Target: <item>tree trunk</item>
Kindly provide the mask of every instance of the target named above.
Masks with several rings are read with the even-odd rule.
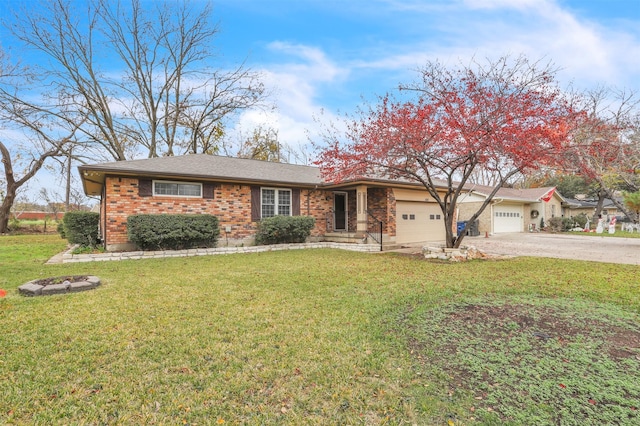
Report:
[[[72,164],[71,159],[72,161],[71,149],[68,154],[67,163],[66,177],[65,200],[65,212],[68,212],[70,209],[70,203],[71,181],[71,168]],[[56,216],[57,218],[57,213]]]
[[[601,187],[598,192],[598,201],[596,205],[593,217],[593,222],[597,222],[601,213],[603,207],[604,199],[607,195],[603,188]]]
[[[445,213],[445,236],[446,234],[445,240],[446,248],[456,248],[460,246],[461,238],[459,243],[457,237],[453,233],[453,222],[454,216],[449,214]]]
[[[0,206],[0,234],[4,234],[8,233],[9,229],[9,220],[11,212],[11,208],[14,202],[16,194],[16,187],[12,185],[11,186],[7,186],[5,198]]]

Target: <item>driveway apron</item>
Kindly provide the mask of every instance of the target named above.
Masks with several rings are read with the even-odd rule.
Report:
[[[627,264],[640,265],[640,238],[618,238],[595,236],[587,236],[563,234],[529,233],[507,233],[489,236],[467,237],[463,240],[463,245],[471,245],[486,253],[505,256],[527,256],[556,258]]]

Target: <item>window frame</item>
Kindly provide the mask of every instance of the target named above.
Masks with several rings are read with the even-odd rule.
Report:
[[[155,197],[162,197],[185,198],[190,198],[199,199],[203,198],[203,184],[200,182],[171,181],[168,180],[152,180],[152,195]],[[169,184],[176,184],[179,192],[179,185],[190,185],[199,187],[199,195],[191,195],[169,194],[158,194],[156,191],[156,183]]]
[[[293,190],[290,188],[261,187],[260,188],[260,219],[267,218],[277,216],[293,216]],[[264,190],[274,191],[274,204],[265,204],[264,199]],[[280,192],[289,192],[289,204],[280,204]],[[269,216],[264,216],[264,209],[265,205],[272,206],[274,207],[274,214]],[[280,212],[281,207],[288,206],[288,213],[284,214]]]

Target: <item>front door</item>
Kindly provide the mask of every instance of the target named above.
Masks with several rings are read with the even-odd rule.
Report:
[[[347,230],[347,193],[334,193],[334,231],[343,231]]]

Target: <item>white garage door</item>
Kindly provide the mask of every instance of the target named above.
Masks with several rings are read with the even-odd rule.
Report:
[[[443,215],[440,208],[437,204],[413,201],[398,201],[396,205],[397,220],[396,223],[396,243],[415,243],[429,241],[445,241],[445,229]]]
[[[494,206],[494,233],[523,232],[523,219],[522,206],[518,205],[509,205],[499,204]]]

